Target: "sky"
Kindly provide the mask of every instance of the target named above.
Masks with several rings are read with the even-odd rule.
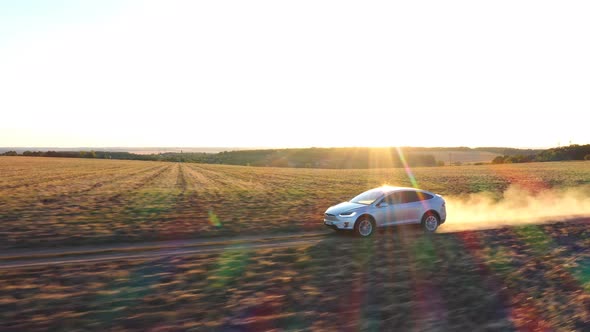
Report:
[[[82,1],[0,0],[0,147],[250,147],[411,146],[498,146],[538,148],[590,143],[590,19],[589,1],[304,1],[173,1],[140,1],[110,0]]]

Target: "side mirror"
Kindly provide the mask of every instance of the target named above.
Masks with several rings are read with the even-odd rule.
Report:
[[[378,202],[377,207],[380,208],[389,206],[389,204],[387,202],[383,201],[379,203]]]

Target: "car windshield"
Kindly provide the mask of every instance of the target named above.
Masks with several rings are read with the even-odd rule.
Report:
[[[375,189],[376,190],[371,190],[364,192],[353,198],[350,202],[355,203],[361,204],[368,205],[372,204],[376,200],[383,196],[383,192],[381,190]]]

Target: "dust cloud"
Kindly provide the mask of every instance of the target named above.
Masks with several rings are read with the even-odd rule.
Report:
[[[500,196],[485,192],[461,196],[445,196],[447,212],[447,222],[439,228],[439,232],[450,232],[468,230],[496,228],[506,226],[554,222],[583,217],[590,217],[590,186],[564,189],[550,189],[535,193],[513,184]]]

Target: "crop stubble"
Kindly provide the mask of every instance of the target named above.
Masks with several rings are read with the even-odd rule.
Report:
[[[588,273],[590,258],[588,247],[588,224],[558,224],[444,234],[428,237],[412,228],[402,228],[369,241],[341,235],[331,236],[315,244],[290,248],[229,250],[214,254],[27,268],[3,271],[0,275],[0,326],[5,330],[57,329],[134,330],[156,329],[237,330],[324,330],[331,331],[354,330],[534,330],[545,329],[561,331],[582,330],[590,325],[590,281]]]
[[[14,269],[0,273],[0,330],[148,329],[245,330],[293,329],[314,330],[432,329],[463,330],[582,330],[590,325],[590,234],[586,223],[558,223],[440,234],[428,238],[408,226],[392,230],[369,241],[338,235],[330,236],[316,244],[287,248],[227,251],[214,254]],[[402,169],[340,170],[265,168],[147,162],[10,157],[0,158],[0,241],[2,248],[188,237],[321,229],[321,215],[327,206],[349,198],[357,192],[382,184],[411,185],[408,174]],[[500,196],[513,183],[532,191],[587,185],[590,181],[589,164],[572,162],[516,165],[416,168],[412,172],[421,187],[450,196],[488,191]]]
[[[0,162],[0,247],[27,247],[188,238],[223,235],[254,234],[324,229],[321,223],[323,211],[329,206],[350,198],[358,192],[384,184],[411,186],[411,176],[402,169],[341,170],[242,167],[238,166],[131,161],[13,157],[1,157]],[[418,168],[411,170],[420,187],[445,195],[488,192],[499,195],[511,185],[517,184],[531,191],[539,191],[549,188],[585,185],[590,184],[590,167],[584,162],[546,163],[512,165]]]

